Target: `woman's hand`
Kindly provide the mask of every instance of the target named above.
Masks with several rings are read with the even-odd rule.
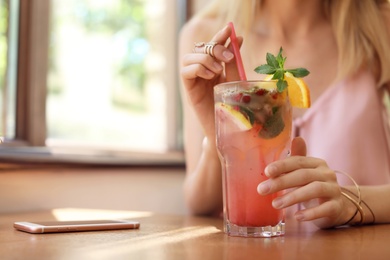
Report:
[[[234,57],[230,43],[226,48],[225,45],[230,35],[231,31],[228,25],[213,37],[209,42],[216,42],[217,44],[213,50],[214,57],[204,53],[204,47],[195,47],[195,52],[184,55],[182,61],[181,76],[185,91],[190,103],[198,117],[203,128],[205,135],[213,139],[215,135],[214,131],[214,110],[213,87],[218,84],[226,81],[230,81],[239,79],[237,68],[234,61]],[[238,38],[240,46],[242,42],[242,37]],[[224,71],[224,65],[225,67],[225,74]]]
[[[259,184],[258,189],[259,194],[264,195],[273,193],[284,190],[288,190],[285,194],[273,200],[273,206],[278,209],[285,208],[300,203],[304,204],[304,209],[298,210],[295,214],[295,218],[299,221],[307,221],[312,220],[319,228],[327,228],[343,224],[352,216],[354,210],[343,197],[341,193],[340,187],[337,182],[336,174],[333,170],[329,168],[326,162],[320,159],[310,157],[306,157],[306,148],[303,138],[294,138],[292,145],[292,152],[291,156],[283,160],[277,161],[270,164],[266,167],[265,172],[269,179]]]

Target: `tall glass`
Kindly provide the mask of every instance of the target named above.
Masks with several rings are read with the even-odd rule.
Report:
[[[284,211],[273,208],[271,204],[276,195],[270,195],[264,196],[257,193],[257,185],[268,178],[264,175],[264,169],[269,163],[284,158],[288,155],[291,141],[292,111],[286,91],[281,93],[276,90],[276,81],[239,81],[219,84],[214,89],[217,150],[222,164],[223,184],[224,224],[225,233],[232,236],[255,237],[268,237],[284,235]]]

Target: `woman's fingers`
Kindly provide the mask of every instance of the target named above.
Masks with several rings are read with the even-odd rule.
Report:
[[[206,79],[210,79],[222,73],[223,69],[222,65],[215,61],[212,57],[207,55],[190,54],[183,58],[183,62],[184,66],[181,69],[181,74],[183,78],[187,80],[190,79],[194,79],[197,77],[205,78]]]
[[[276,208],[283,208],[291,206],[302,202],[306,202],[314,200],[321,200],[326,201],[338,196],[340,194],[338,186],[335,184],[326,183],[322,182],[313,182],[297,189],[294,189],[286,193],[282,196],[275,198],[272,205]],[[316,206],[322,202],[318,201],[311,206]]]
[[[279,176],[279,175],[291,172],[295,170],[302,169],[316,168],[320,166],[327,166],[326,162],[321,159],[316,158],[312,157],[300,156],[292,156],[282,160],[276,161],[268,165],[265,169],[265,174],[270,178]]]
[[[200,55],[206,55],[216,59],[218,61],[226,62],[230,62],[234,57],[234,56],[231,50],[230,50],[224,46],[230,36],[231,30],[229,26],[226,26],[221,30],[207,43],[206,42],[200,43],[195,43],[194,49],[194,53]],[[214,46],[210,47],[206,47],[207,44],[211,44]],[[213,54],[212,56],[207,53]]]
[[[233,55],[232,51],[227,48],[222,44],[216,44],[215,46],[211,47],[213,56],[207,53],[205,49],[206,48],[205,45],[207,43],[204,43],[204,45],[198,47],[194,47],[194,53],[192,54],[199,55],[206,55],[216,59],[217,60],[223,62],[230,62],[234,57],[234,53]]]
[[[217,73],[214,71],[209,69],[211,65],[212,67],[212,62],[216,62],[220,64],[221,62],[225,62],[226,81],[230,81],[239,80],[239,77],[236,63],[232,61],[234,61],[234,57],[233,50],[230,43],[226,48],[225,45],[229,38],[231,33],[231,30],[229,26],[226,26],[213,37],[210,42],[206,43],[205,42],[197,43],[195,45],[193,54],[185,56],[183,60],[183,66],[198,62],[202,64],[212,72]],[[240,47],[242,45],[243,39],[242,37],[237,37],[238,42]],[[212,75],[209,72],[207,80]],[[190,76],[196,75],[195,73]]]
[[[304,186],[309,184],[313,182],[335,182],[336,178],[335,173],[331,170],[324,167],[308,169],[299,169],[291,173],[280,176],[276,178],[271,178],[259,184],[258,188],[258,192],[263,195],[273,193],[287,189],[295,188]]]
[[[291,148],[291,156],[306,156],[307,151],[306,146],[306,144],[303,138],[299,137],[295,137],[292,141]]]
[[[306,208],[295,212],[295,218],[299,221],[307,221],[312,220],[318,226],[322,228],[330,227],[340,223],[344,223],[343,217],[343,213],[345,205],[343,201],[335,172],[329,168],[325,161],[317,158],[310,157],[306,157],[306,146],[304,140],[300,138],[294,138],[292,145],[292,156],[272,163],[266,167],[265,172],[269,179],[259,184],[257,188],[259,194],[263,195],[274,194],[280,191],[288,190],[273,200],[272,205],[274,208],[281,209],[297,204],[301,204]]]
[[[223,71],[223,67],[221,63],[225,63],[225,72],[226,76],[225,80],[230,81],[239,80],[239,77],[236,63],[234,62],[234,56],[231,44],[229,44],[226,48],[225,45],[229,38],[231,33],[230,27],[226,26],[215,35],[208,43],[204,42],[196,43],[194,47],[193,52],[183,56],[181,73],[183,80],[188,81],[188,86],[192,87],[191,81],[197,78],[202,78],[208,80],[215,78],[221,75]],[[238,42],[240,47],[242,45],[243,39],[242,37],[237,37]]]
[[[300,168],[314,168],[319,165],[327,163],[319,159],[306,157],[306,144],[303,138],[299,137],[295,137],[292,141],[291,148],[291,156],[285,160],[278,161],[274,162],[267,166],[265,170],[265,174],[269,177],[273,177],[283,173],[287,173]]]
[[[325,218],[329,220],[332,219],[337,219],[341,216],[340,215],[343,210],[341,204],[334,200],[329,200],[315,207],[308,208],[298,211],[294,214],[296,219],[299,221],[307,221],[324,219]],[[329,227],[334,225],[328,224],[325,223],[329,221],[324,220],[324,224],[318,223],[316,224],[323,227]],[[335,222],[331,220],[330,223]]]
[[[194,79],[198,77],[206,79],[211,79],[215,77],[220,75],[223,71],[223,67],[220,62],[229,63],[234,57],[233,53],[227,48],[222,45],[216,45],[213,52],[215,57],[210,56],[212,55],[196,52],[198,53],[190,53],[184,56],[182,60],[182,64],[181,75],[184,80],[189,80]],[[196,49],[203,48],[205,47],[196,47]]]
[[[273,165],[276,169],[270,171],[271,178],[259,184],[258,191],[260,195],[274,194],[277,192],[285,190],[287,191],[273,200],[272,204],[274,208],[280,209],[301,203],[306,208],[295,213],[295,218],[300,221],[314,220],[316,225],[320,227],[329,227],[340,222],[340,217],[343,211],[343,203],[336,175],[334,171],[328,167],[326,163],[322,160],[314,158],[308,158],[301,156],[293,156],[281,161],[279,161],[284,163]]]

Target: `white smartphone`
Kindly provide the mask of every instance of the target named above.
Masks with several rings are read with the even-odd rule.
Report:
[[[140,223],[138,221],[118,220],[92,220],[88,221],[61,221],[39,222],[15,222],[13,227],[18,230],[30,233],[38,234],[47,233],[66,232],[89,231],[113,230],[124,229],[137,229],[140,227]]]

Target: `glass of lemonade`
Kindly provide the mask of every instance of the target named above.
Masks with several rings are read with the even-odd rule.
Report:
[[[289,153],[291,141],[292,111],[287,92],[277,92],[276,81],[238,81],[219,84],[214,89],[216,131],[217,149],[222,166],[223,182],[224,228],[226,233],[232,236],[255,237],[268,237],[284,235],[284,211],[272,208],[272,201],[278,194],[264,196],[257,193],[257,185],[268,178],[264,175],[264,169],[269,163],[286,157]]]

